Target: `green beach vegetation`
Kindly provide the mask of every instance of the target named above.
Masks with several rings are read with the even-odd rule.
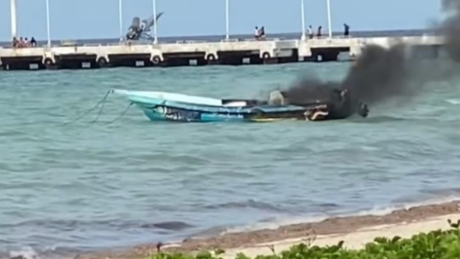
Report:
[[[260,255],[253,259],[458,259],[460,258],[460,220],[455,223],[449,220],[450,228],[447,230],[438,230],[415,235],[410,238],[402,238],[398,236],[390,238],[379,237],[368,243],[362,249],[354,250],[345,248],[343,240],[336,245],[321,247],[312,245],[314,238],[306,238],[305,242],[293,246],[288,250],[277,253],[272,246],[273,255]],[[222,259],[223,250],[218,249],[213,252],[201,252],[194,255],[178,253],[168,253],[160,252],[150,256],[145,259]],[[238,254],[235,259],[252,259],[243,254]]]

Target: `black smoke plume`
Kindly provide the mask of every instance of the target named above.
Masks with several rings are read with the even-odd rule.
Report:
[[[408,82],[412,72],[410,68],[410,60],[407,53],[407,47],[401,44],[387,48],[376,45],[370,45],[363,48],[362,52],[354,63],[350,68],[345,78],[340,82],[325,82],[313,77],[306,77],[302,78],[289,88],[282,91],[289,103],[309,103],[316,100],[325,100],[329,102],[339,101],[334,93],[334,89],[342,90],[347,89],[352,102],[356,108],[359,102],[363,102],[369,105],[376,104],[393,96],[413,96],[418,90]]]
[[[339,82],[325,82],[313,77],[303,77],[286,90],[281,90],[289,103],[308,103],[315,100],[321,100],[331,102],[335,101],[332,89],[342,90],[347,89],[353,103],[357,106],[360,101],[372,106],[396,97],[406,100],[421,93],[426,82],[434,80],[438,65],[432,65],[423,68],[420,61],[413,54],[417,52],[410,46],[400,43],[387,48],[377,45],[368,45],[363,48],[361,53],[349,70],[345,78]],[[452,61],[460,63],[460,0],[442,0],[442,11],[449,13],[447,17],[433,29],[439,35],[445,37],[445,52]],[[443,74],[442,80],[445,80],[447,75]],[[453,76],[452,72],[447,76]],[[434,64],[432,61],[427,63]]]
[[[445,37],[445,49],[446,53],[451,60],[458,63],[460,62],[460,0],[442,0],[441,3],[442,7],[442,11],[448,15],[441,23],[438,28],[438,32]]]

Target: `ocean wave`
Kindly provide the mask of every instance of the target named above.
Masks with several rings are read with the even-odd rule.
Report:
[[[101,231],[106,230],[112,230],[147,229],[169,230],[176,231],[187,229],[196,227],[194,225],[180,221],[167,221],[153,222],[143,221],[112,219],[114,220],[76,220],[54,219],[38,219],[34,220],[18,221],[14,223],[0,223],[1,232],[12,231],[16,229],[27,229],[31,230],[44,228],[67,232],[72,231],[84,232],[87,230],[97,230]]]
[[[177,221],[163,221],[165,222],[161,222],[149,224],[142,224],[141,227],[144,228],[155,228],[168,230],[179,231],[195,227],[194,225],[189,224],[185,222]]]
[[[225,209],[231,209],[250,208],[264,211],[268,211],[281,212],[285,210],[282,207],[273,205],[265,202],[257,201],[250,199],[249,200],[242,202],[228,202],[219,204],[209,205],[204,206],[204,209],[216,210]]]
[[[460,105],[460,99],[447,99],[446,102],[453,105]]]
[[[455,194],[425,197],[425,200],[417,199],[412,199],[408,201],[395,201],[390,205],[375,205],[367,209],[358,210],[338,211],[335,213],[315,213],[293,217],[273,218],[266,220],[262,220],[255,223],[229,227],[227,227],[218,234],[232,233],[236,233],[267,229],[275,229],[280,227],[294,224],[298,224],[318,222],[325,220],[329,218],[338,217],[358,216],[371,215],[380,216],[392,213],[392,212],[403,209],[408,209],[412,207],[440,204],[448,202],[460,200],[460,195],[456,193]]]

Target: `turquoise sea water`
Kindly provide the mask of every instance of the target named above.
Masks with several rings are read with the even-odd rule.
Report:
[[[284,87],[306,72],[331,80],[339,80],[345,76],[350,63],[308,64],[304,63],[272,66],[208,67],[194,67],[155,69],[116,69],[80,71],[0,72],[0,254],[29,247],[46,255],[67,255],[92,250],[121,247],[150,242],[180,239],[193,234],[215,234],[223,229],[260,223],[272,223],[294,219],[345,214],[456,195],[460,178],[459,157],[460,127],[460,80],[444,80],[431,83],[423,93],[407,105],[394,107],[389,104],[371,108],[370,118],[321,123],[289,122],[235,124],[216,123],[196,124],[151,122],[134,106],[127,114],[111,124],[106,123],[116,118],[126,109],[128,101],[119,96],[110,96],[98,121],[91,124],[97,111],[72,124],[63,125],[93,107],[110,88],[171,91],[205,96],[246,98],[259,97],[275,88]]]

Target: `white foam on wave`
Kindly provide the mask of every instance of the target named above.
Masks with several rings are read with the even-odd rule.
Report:
[[[9,254],[10,258],[14,258],[29,259],[41,259],[41,258],[38,254],[33,248],[29,247],[23,247],[22,249],[15,251],[10,251]]]
[[[42,250],[43,249],[35,249],[29,246],[25,246],[16,250],[12,250],[8,251],[8,258],[4,258],[6,259],[16,258],[25,259],[72,259],[76,258],[77,254],[73,252],[57,253],[58,246],[46,247]],[[5,259],[2,257],[0,256],[0,259]]]
[[[270,229],[276,229],[280,227],[294,224],[311,223],[320,222],[328,218],[337,217],[362,216],[369,215],[377,216],[381,216],[386,215],[398,210],[407,209],[414,207],[432,205],[440,204],[455,201],[460,199],[460,196],[456,195],[452,195],[450,196],[440,197],[429,199],[425,199],[424,201],[403,203],[404,204],[397,204],[389,206],[379,206],[377,205],[370,209],[357,212],[353,213],[340,213],[332,215],[329,214],[308,216],[304,217],[294,217],[282,219],[278,219],[271,222],[260,222],[252,224],[228,228],[224,231],[221,235],[228,233],[237,233],[253,231],[257,230]]]
[[[364,151],[370,151],[372,152],[381,150],[382,149],[374,146],[367,145],[363,145],[365,146],[360,146],[360,148]]]
[[[447,99],[446,102],[447,102],[454,105],[460,105],[460,99]]]

